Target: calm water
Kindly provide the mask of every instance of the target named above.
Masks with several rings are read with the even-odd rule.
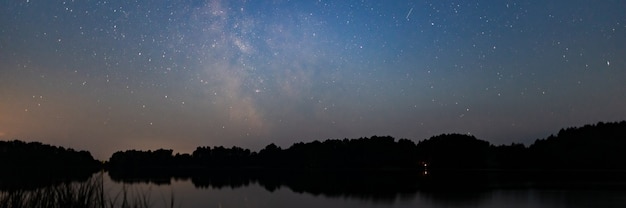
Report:
[[[513,176],[506,176],[478,173],[459,173],[457,174],[439,174],[441,178],[419,175],[414,177],[403,174],[378,174],[362,176],[352,176],[348,174],[341,176],[329,175],[283,176],[270,182],[262,178],[248,178],[230,175],[208,178],[174,179],[156,180],[160,185],[150,182],[120,183],[105,177],[106,182],[114,190],[122,186],[127,186],[138,191],[150,193],[156,207],[166,207],[173,192],[175,205],[182,207],[352,207],[626,207],[626,191],[623,174],[601,174],[597,175],[581,173],[565,176],[557,175],[545,178],[521,179],[520,174]],[[411,180],[406,177],[418,178],[424,180]]]
[[[94,175],[97,179],[102,181],[104,193],[110,198],[119,197],[123,189],[132,198],[148,199],[153,207],[169,207],[173,199],[175,207],[352,207],[626,207],[626,191],[623,174],[612,174],[583,178],[584,174],[528,180],[522,180],[516,176],[505,176],[484,174],[460,173],[438,177],[418,175],[413,177],[406,174],[397,175],[393,174],[356,175],[346,174],[340,176],[330,175],[307,175],[289,174],[284,176],[250,177],[234,174],[224,174],[208,177],[190,177],[179,179],[166,177],[134,178],[111,178],[107,173]]]
[[[317,208],[322,207],[624,207],[626,203],[626,193],[620,191],[602,190],[535,190],[531,189],[517,190],[495,190],[484,192],[457,192],[423,193],[419,192],[413,194],[399,195],[393,199],[387,200],[378,200],[370,198],[342,197],[332,197],[307,193],[298,193],[286,188],[281,188],[272,192],[268,191],[257,184],[252,184],[246,187],[217,189],[213,188],[203,189],[196,188],[188,181],[178,181],[166,186],[143,187],[139,190],[147,190],[152,192],[151,196],[155,199],[155,207],[166,207],[169,201],[165,202],[156,198],[167,197],[173,191],[175,195],[175,205],[183,207],[313,207]]]

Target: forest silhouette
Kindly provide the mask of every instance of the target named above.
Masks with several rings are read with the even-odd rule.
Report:
[[[429,179],[451,180],[461,178],[469,181],[467,172],[460,176],[440,173],[447,171],[507,171],[521,173],[509,175],[514,179],[528,177],[537,171],[626,171],[626,121],[602,123],[562,129],[555,135],[551,135],[544,139],[539,139],[530,145],[514,143],[507,145],[494,145],[470,135],[458,134],[442,134],[416,143],[407,139],[396,139],[390,136],[373,136],[368,138],[348,139],[333,139],[322,141],[302,142],[296,143],[284,149],[272,143],[257,152],[239,147],[198,147],[190,154],[175,153],[170,149],[117,151],[104,164],[94,159],[89,152],[63,148],[35,142],[28,143],[20,141],[0,141],[0,164],[3,168],[2,176],[6,178],[17,177],[39,178],[43,175],[85,178],[102,169],[107,171],[113,180],[129,182],[136,180],[145,180],[156,183],[168,183],[172,177],[189,178],[198,186],[212,186],[245,184],[251,181],[259,181],[271,190],[272,185],[303,186],[303,184],[292,179],[296,176],[302,177],[309,181],[324,181],[313,176],[346,175],[364,175],[379,172],[406,172],[424,174],[439,172]],[[0,186],[11,186],[3,181]],[[473,181],[479,181],[478,175]],[[564,175],[560,172],[555,177]],[[207,179],[214,184],[207,183]]]
[[[244,187],[255,183],[271,192],[285,187],[297,193],[305,193],[330,197],[344,197],[388,201],[392,201],[405,194],[420,192],[439,196],[439,192],[459,191],[465,193],[480,193],[499,188],[622,188],[626,157],[626,121],[616,123],[599,123],[582,127],[561,129],[558,134],[537,140],[527,147],[522,144],[494,145],[469,135],[455,134],[443,134],[415,143],[410,140],[393,138],[389,136],[375,136],[368,138],[316,141],[305,143],[296,143],[285,149],[273,144],[269,145],[257,152],[237,147],[198,147],[192,154],[173,154],[172,150],[139,151],[135,150],[114,153],[107,166],[111,179],[118,182],[137,183],[170,184],[172,180],[190,180],[196,188],[208,188],[215,189]]]
[[[601,123],[563,129],[556,134],[543,139],[539,139],[527,147],[523,144],[515,143],[508,145],[494,145],[470,135],[458,134],[442,134],[416,143],[407,139],[396,139],[390,136],[373,136],[369,138],[349,139],[334,139],[304,143],[296,143],[285,149],[273,144],[268,145],[257,153],[240,147],[199,147],[190,154],[174,154],[172,149],[160,149],[153,151],[128,150],[114,153],[106,164],[106,168],[112,172],[121,171],[128,172],[190,170],[247,169],[261,168],[265,169],[336,170],[420,169],[439,170],[610,170],[626,170],[626,121],[610,123]]]
[[[2,168],[0,172],[0,190],[29,189],[71,181],[86,181],[96,172],[101,170],[102,166],[101,162],[94,159],[90,153],[86,151],[79,151],[69,148],[58,147],[37,142],[26,142],[15,140],[13,141],[0,141],[0,167]]]

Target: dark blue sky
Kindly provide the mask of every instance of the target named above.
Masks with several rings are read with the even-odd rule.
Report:
[[[595,1],[323,1],[164,1],[73,1],[9,0],[0,2],[0,139],[34,140],[88,150],[104,160],[115,150],[168,148],[189,153],[197,146],[234,145],[257,150],[272,142],[286,147],[295,142],[304,141],[386,135],[418,141],[441,133],[468,133],[496,144],[516,142],[528,143],[556,132],[563,127],[626,119],[626,1]]]

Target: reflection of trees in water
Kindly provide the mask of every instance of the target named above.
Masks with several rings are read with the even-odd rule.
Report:
[[[399,197],[404,198],[417,192],[419,176],[419,171],[363,171],[279,171],[259,170],[237,171],[223,171],[216,171],[190,174],[186,177],[176,176],[181,179],[190,179],[196,188],[203,189],[218,189],[229,188],[233,189],[257,184],[270,192],[283,188],[287,188],[297,193],[305,193],[317,196],[358,198],[363,199],[370,199],[380,201],[393,201]],[[155,177],[147,173],[139,173],[135,172],[128,174],[109,172],[111,179],[116,182],[131,183],[150,183],[159,185],[171,183],[171,178],[167,178],[160,174]]]
[[[350,197],[368,199],[373,199],[379,201],[392,201],[402,194],[409,194],[416,193],[418,187],[416,172],[410,171],[408,172],[375,172],[367,173],[351,172],[329,173],[310,173],[290,174],[277,178],[281,185],[286,187],[297,193],[308,193],[314,195],[320,195],[332,197]]]
[[[426,200],[431,202],[435,204],[446,206],[453,206],[478,207],[484,203],[491,194],[491,190],[453,190],[425,191],[420,191],[419,196],[422,200]]]
[[[246,187],[253,183],[257,183],[257,179],[245,174],[233,172],[224,172],[220,173],[214,173],[209,175],[203,176],[197,175],[190,178],[195,187],[201,189],[216,189],[229,188],[233,189],[242,187]]]
[[[152,177],[149,173],[129,175],[114,173],[109,173],[113,181],[127,183],[151,183],[159,185],[171,183],[172,178],[190,180],[197,189],[234,189],[257,184],[271,193],[284,187],[296,193],[304,193],[316,196],[353,198],[378,202],[391,202],[404,199],[411,199],[418,195],[427,200],[465,204],[479,203],[487,197],[495,190],[552,189],[613,188],[621,188],[626,187],[625,172],[608,171],[604,172],[544,171],[431,171],[427,176],[418,171],[276,171],[254,169],[244,171],[240,170],[201,172],[197,172],[184,176],[180,174],[169,177],[160,174],[156,177]]]
[[[251,170],[247,171],[218,171],[192,174],[182,179],[190,179],[196,188],[203,189],[218,189],[229,188],[233,189],[257,184],[271,193],[284,187],[296,193],[306,193],[316,196],[357,198],[365,200],[381,201],[387,201],[391,202],[397,199],[406,199],[417,193],[420,181],[420,172],[416,171],[297,171],[282,171]],[[171,180],[164,180],[162,176],[150,178],[149,174],[141,175],[137,173],[133,175],[121,175],[117,173],[108,173],[113,181],[128,183],[141,183],[168,184]]]

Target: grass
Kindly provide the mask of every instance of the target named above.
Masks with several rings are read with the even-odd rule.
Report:
[[[135,190],[131,192],[125,184],[121,190],[114,195],[110,195],[104,192],[102,174],[98,177],[91,177],[88,181],[80,183],[63,183],[58,185],[32,190],[16,190],[0,192],[0,208],[21,208],[25,207],[36,208],[132,208],[145,208],[154,207],[150,195],[150,191]],[[164,197],[162,207],[175,207],[175,199],[172,191],[169,202]]]

